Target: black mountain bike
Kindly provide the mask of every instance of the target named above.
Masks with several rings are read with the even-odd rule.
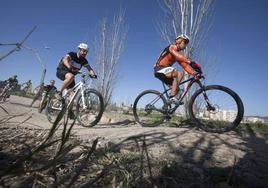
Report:
[[[218,85],[211,85],[205,86],[200,80],[206,78],[200,73],[180,83],[182,85],[188,82],[187,88],[181,93],[178,104],[173,104],[169,99],[169,90],[163,82],[164,91],[162,93],[155,90],[146,90],[139,94],[135,100],[133,107],[134,116],[136,121],[143,126],[158,126],[166,120],[170,119],[171,116],[182,103],[186,95],[195,82],[200,87],[193,94],[190,99],[187,107],[190,118],[193,124],[205,131],[220,133],[229,131],[237,127],[243,118],[244,110],[243,104],[238,94],[226,87]]]

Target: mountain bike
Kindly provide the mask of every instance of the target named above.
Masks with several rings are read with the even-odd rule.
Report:
[[[82,126],[87,127],[92,127],[96,125],[100,120],[102,116],[104,109],[104,104],[102,95],[96,90],[91,88],[88,88],[86,82],[90,76],[86,75],[81,72],[77,73],[81,75],[81,81],[77,83],[74,87],[63,95],[63,101],[58,99],[54,96],[50,99],[47,105],[46,112],[47,117],[50,122],[53,123],[62,110],[70,111],[74,112],[75,117]],[[89,80],[92,81],[92,79]],[[65,113],[60,113],[63,114]]]
[[[224,86],[218,85],[206,85],[200,81],[205,79],[202,73],[198,73],[186,80],[181,82],[178,87],[179,87],[186,83],[188,84],[185,90],[180,95],[178,98],[178,103],[174,104],[169,100],[169,93],[170,89],[162,82],[165,91],[161,92],[154,90],[146,90],[139,94],[135,100],[133,107],[133,112],[136,121],[143,126],[157,126],[161,124],[166,120],[170,119],[171,116],[182,103],[186,95],[195,82],[197,85],[198,89],[194,92],[189,101],[187,108],[190,119],[193,124],[203,130],[209,132],[221,133],[232,130],[239,125],[243,117],[244,111],[244,107],[239,95],[232,90]]]

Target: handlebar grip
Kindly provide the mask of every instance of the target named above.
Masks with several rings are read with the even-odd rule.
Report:
[[[97,75],[89,75],[90,79],[91,78],[97,79]]]

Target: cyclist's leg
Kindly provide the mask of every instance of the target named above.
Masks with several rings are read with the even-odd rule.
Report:
[[[176,95],[177,93],[178,78],[178,74],[177,74],[176,70],[173,71],[169,73],[166,73],[165,76],[170,79],[172,78],[171,91],[170,97],[172,97]]]
[[[69,96],[68,98],[71,99],[73,94],[74,94],[73,89],[74,85],[75,87],[75,82],[73,78],[72,81],[66,86],[67,92]],[[69,113],[69,117],[70,119],[74,119],[75,117],[75,115],[72,110],[73,108],[73,104],[74,103],[70,104],[68,112]],[[68,77],[67,72],[66,76],[67,75],[66,77]],[[65,88],[62,89],[62,90],[63,91]],[[64,79],[63,83],[65,81]],[[69,102],[70,101],[66,102],[69,103]]]
[[[62,85],[60,86],[59,93],[62,93],[65,88],[70,88],[69,84],[70,85],[73,85],[74,78],[74,74],[68,71],[70,70],[66,69],[59,69],[58,67],[56,75],[59,79],[63,81]]]
[[[74,80],[74,74],[71,73],[69,72],[65,74],[65,79],[64,79],[59,91],[60,91],[61,94],[65,88],[69,89],[72,84],[73,86]]]
[[[171,86],[171,96],[169,97],[172,97],[176,95],[178,91],[178,86],[181,81],[183,77],[184,73],[183,71],[177,71],[175,68],[171,67],[165,67],[158,70],[157,69],[157,73],[161,73],[164,74],[163,80],[166,84]]]
[[[170,74],[173,74],[171,75],[174,79],[173,78],[172,89],[174,96],[177,95],[179,87],[178,86],[181,82],[182,79],[184,75],[184,72],[182,71],[176,71],[178,70],[174,71]]]
[[[75,86],[75,81],[73,77],[73,80],[70,82],[66,88],[66,89],[71,90],[72,90],[74,86]],[[71,91],[70,91],[72,95],[74,93]]]
[[[70,99],[74,93],[73,88],[75,85],[75,81],[73,80],[67,87],[66,89],[69,91],[67,91],[69,94]],[[68,114],[69,112],[69,117],[70,119],[74,119],[75,117],[75,115],[73,111],[73,103],[71,103],[69,107]]]
[[[178,92],[178,86],[182,79],[184,75],[184,72],[183,71],[179,71],[175,70],[171,72],[164,75],[168,78],[173,78],[171,93],[170,97],[171,97],[175,96]]]

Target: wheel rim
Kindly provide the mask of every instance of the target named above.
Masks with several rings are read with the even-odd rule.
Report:
[[[48,120],[52,123],[54,122],[60,112],[62,108],[62,106],[61,102],[57,99],[51,99],[49,102],[48,106],[47,107],[47,114]]]
[[[192,105],[192,111],[193,117],[196,123],[203,129],[207,131],[216,132],[222,132],[230,130],[236,125],[237,120],[239,117],[239,109],[238,104],[236,100],[233,95],[231,95],[228,91],[212,88],[205,91],[208,97],[207,101],[204,96],[201,92],[197,95]]]
[[[98,123],[102,114],[103,108],[103,103],[102,99],[99,95],[94,92],[88,92],[84,95],[85,97],[85,102],[86,104],[85,109],[82,102],[82,97],[79,98],[76,108],[77,115],[78,117],[78,121],[84,126],[93,126]]]

